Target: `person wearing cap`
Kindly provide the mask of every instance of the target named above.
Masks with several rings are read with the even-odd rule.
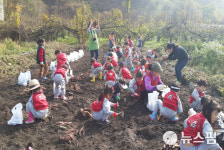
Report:
[[[160,73],[164,72],[163,71],[161,65],[160,66],[159,62],[153,62],[152,66],[150,67],[151,69],[152,70],[148,72],[144,77],[145,89],[142,93],[141,95],[141,99],[145,101],[144,102],[147,106],[148,102],[148,93],[152,93],[154,91],[160,91],[160,97],[162,93],[161,90],[166,88],[167,86],[163,84],[163,83],[160,78]],[[150,66],[149,64],[148,66]]]
[[[143,80],[143,73],[140,71],[139,70],[136,74],[136,77],[131,80],[129,86],[129,87],[131,94],[132,97],[138,97],[138,100],[140,100],[140,96],[143,91],[144,91],[145,87]]]
[[[118,82],[113,85],[114,93],[112,97],[114,103],[117,103],[120,99],[120,94],[123,89],[125,89],[129,90],[127,85],[125,84],[125,80],[122,78],[120,78]]]
[[[61,50],[55,50],[55,52],[57,63],[57,69],[61,68],[62,65],[68,66],[67,67],[70,71],[71,69],[69,63],[67,60],[67,55],[66,54],[61,52]]]
[[[64,65],[63,64],[60,68],[55,71],[53,79],[55,84],[54,95],[54,99],[57,99],[59,95],[61,95],[61,99],[64,100],[66,100],[66,86],[68,79],[67,80],[67,75],[66,70],[67,72],[67,67]]]
[[[117,117],[118,115],[118,113],[111,111],[111,107],[115,107],[113,108],[117,109],[119,105],[117,104],[112,103],[109,101],[114,93],[114,89],[113,86],[106,86],[106,87],[103,92],[102,92],[97,100],[93,102],[91,106],[92,114],[92,115],[95,120],[99,120],[101,121],[100,123],[101,125],[105,125],[109,123],[108,117],[111,115],[113,115],[113,117]]]
[[[163,56],[163,60],[174,60],[178,59],[178,60],[175,66],[176,78],[178,78],[174,81],[177,82],[180,86],[181,80],[182,72],[181,74],[182,69],[186,66],[189,60],[189,56],[186,50],[182,47],[177,44],[173,43],[169,43],[167,46],[168,52],[171,53],[167,56]]]
[[[40,84],[38,80],[36,79],[34,79],[30,81],[29,86],[29,92],[30,90],[32,94],[29,100],[26,104],[26,111],[28,115],[28,119],[25,123],[27,124],[35,122],[34,121],[34,117],[37,118],[43,118],[47,117],[48,113],[48,107],[49,105],[46,99],[46,97],[43,93],[42,89],[40,88]]]
[[[172,121],[177,121],[179,120],[178,115],[182,113],[183,111],[182,105],[179,97],[180,89],[176,84],[172,84],[170,88],[171,89],[164,97],[163,103],[161,100],[157,100],[155,107],[155,109],[152,114],[152,115],[147,116],[150,118],[148,119],[154,120],[156,116],[158,111],[160,111],[160,113],[163,117],[171,120]]]
[[[129,83],[132,78],[131,72],[128,70],[129,69],[125,67],[122,61],[121,63],[120,61],[119,65],[120,69],[119,74],[119,78],[123,77],[121,78],[125,79],[125,81],[128,85]]]

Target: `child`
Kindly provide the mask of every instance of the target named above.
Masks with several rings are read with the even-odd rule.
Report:
[[[67,60],[67,55],[66,54],[61,52],[61,50],[55,50],[55,54],[57,58],[56,57],[57,63],[57,69],[58,69],[63,65],[67,66],[70,70],[70,66]]]
[[[154,110],[152,115],[149,116],[149,119],[154,120],[156,116],[158,111],[160,111],[161,115],[165,118],[170,119],[172,121],[178,121],[179,119],[177,115],[181,114],[183,111],[181,102],[179,97],[180,89],[177,85],[173,84],[172,83],[171,88],[170,86],[171,91],[167,93],[164,97],[164,101],[162,102],[161,100],[157,100],[155,107],[155,110]]]
[[[32,94],[31,96],[26,104],[26,111],[28,115],[28,119],[25,123],[27,124],[35,122],[33,117],[38,118],[43,118],[47,117],[48,113],[48,103],[44,94],[43,93],[42,89],[41,89],[39,81],[36,79],[34,79],[30,81],[29,86],[29,92],[30,90]]]
[[[106,85],[114,86],[113,85],[115,84],[115,80],[117,79],[116,73],[113,71],[113,67],[112,66],[108,66],[107,68],[108,72],[105,74],[104,79],[105,81],[106,79]]]
[[[67,71],[67,67],[63,65],[62,64],[61,68],[57,69],[55,73],[54,72],[54,76],[53,79],[55,84],[55,88],[54,99],[57,99],[59,95],[61,95],[61,99],[64,100],[66,100],[66,96],[65,98],[66,92],[67,76],[66,69]]]
[[[125,89],[129,90],[127,85],[125,84],[125,80],[122,78],[120,78],[118,82],[113,85],[114,91],[114,93],[112,97],[114,103],[118,103],[116,102],[120,100],[120,92],[124,89]]]
[[[91,67],[92,71],[92,75],[93,79],[92,78],[91,82],[95,82],[95,76],[99,74],[99,79],[102,79],[102,64],[98,63],[97,63],[95,58],[91,58],[91,62],[92,66]]]
[[[152,72],[152,64],[146,63],[145,66],[145,71],[143,72],[143,76],[147,75],[151,70]]]
[[[118,59],[122,58],[123,56],[123,54],[119,45],[118,47],[117,45],[116,49],[116,53],[118,57]]]
[[[112,50],[111,54],[112,53],[115,60],[118,61],[118,57],[116,53],[116,47],[114,47],[113,46]]]
[[[191,116],[184,121],[184,129],[182,133],[181,132],[182,138],[180,144],[180,149],[183,150],[191,150],[195,149],[202,150],[209,150],[207,149],[216,150],[220,150],[219,144],[213,142],[209,144],[209,140],[216,140],[214,136],[214,138],[212,138],[213,133],[214,125],[217,119],[218,113],[220,112],[220,108],[216,101],[211,100],[211,101],[205,104],[202,109],[202,113],[194,114],[196,115]],[[212,135],[210,136],[208,138],[208,135]]]
[[[199,80],[198,80],[197,84],[197,88],[195,89],[194,90],[191,96],[189,101],[190,105],[191,109],[192,108],[197,112],[201,110],[202,109],[201,102],[201,97],[204,96],[204,92],[206,88],[206,80],[201,79]]]
[[[145,66],[146,60],[144,59],[142,59],[140,63],[140,64],[137,65],[135,71],[135,73],[139,72],[139,71],[143,73],[145,72]],[[144,75],[143,74],[143,76],[144,76]]]
[[[109,37],[109,48],[113,48],[115,45],[114,32],[111,32],[110,36]]]
[[[143,73],[139,71],[136,73],[136,77],[131,80],[129,86],[129,87],[131,94],[132,97],[136,97],[136,96],[140,98],[141,92],[145,89],[143,79]]]
[[[103,73],[106,73],[107,72],[107,68],[109,65],[113,66],[111,62],[111,57],[109,56],[106,57],[106,62],[104,64],[102,68]]]
[[[100,124],[103,125],[108,124],[109,122],[109,120],[107,120],[109,115],[114,115],[112,116],[117,117],[118,114],[116,112],[112,111],[111,112],[111,107],[114,107],[116,110],[119,105],[117,104],[112,103],[109,101],[111,98],[114,92],[114,91],[113,87],[109,86],[106,86],[106,87],[103,92],[102,92],[97,100],[93,102],[93,103],[91,107],[92,111],[92,115],[95,120],[101,120]]]
[[[114,50],[111,48],[109,50],[104,57],[104,64],[106,61],[106,57],[110,55],[108,54]]]
[[[138,55],[135,48],[133,48],[132,51],[132,61],[134,62],[138,62]]]
[[[129,34],[128,39],[128,44],[131,49],[133,47],[133,43],[131,39],[131,36]]]
[[[40,64],[40,70],[39,77],[39,81],[46,80],[47,78],[46,76],[49,70],[49,67],[47,63],[45,50],[44,45],[45,47],[45,40],[43,39],[39,39],[37,42],[38,46],[36,60],[37,58],[37,64]]]
[[[109,53],[109,55],[111,58],[113,67],[115,68],[118,67],[118,64],[116,60],[115,59],[115,58],[112,53]]]
[[[127,68],[129,64],[131,67],[131,71],[134,71],[135,70],[132,63],[132,54],[131,56],[132,52],[131,54],[131,48],[129,46],[128,42],[125,42],[125,65]]]
[[[124,78],[126,83],[129,84],[129,83],[132,78],[132,76],[129,70],[124,66],[123,62],[120,62],[119,65],[120,69],[119,73],[119,77],[120,77]]]
[[[146,59],[147,63],[152,64],[155,57],[156,59],[157,57],[157,56],[153,50],[149,50],[147,51],[147,55]]]
[[[137,42],[138,51],[137,49],[138,52],[139,57],[141,55],[142,41],[141,37],[139,35],[138,40],[138,44]]]

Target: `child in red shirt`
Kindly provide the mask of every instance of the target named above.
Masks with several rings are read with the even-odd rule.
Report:
[[[113,67],[112,66],[108,66],[107,68],[108,72],[105,74],[104,79],[105,81],[106,79],[106,85],[114,86],[112,85],[114,85],[117,78],[117,76],[115,72],[113,71]]]
[[[122,78],[120,77],[124,78],[126,83],[129,84],[129,83],[132,78],[132,76],[129,70],[124,66],[123,62],[120,62],[119,65],[120,69],[119,74],[119,78]]]
[[[31,98],[30,96],[29,100],[26,105],[26,111],[28,115],[28,119],[25,123],[27,124],[35,122],[34,121],[34,117],[39,118],[43,118],[47,117],[48,113],[48,103],[46,99],[46,97],[43,93],[42,89],[40,88],[40,84],[38,80],[36,79],[34,79],[30,81],[29,86],[29,91],[33,92],[32,93]]]
[[[92,63],[91,67],[92,71],[92,75],[93,79],[92,78],[91,82],[95,82],[95,76],[99,74],[99,79],[102,79],[102,64],[95,61],[97,60],[95,58],[91,58],[91,65]]]

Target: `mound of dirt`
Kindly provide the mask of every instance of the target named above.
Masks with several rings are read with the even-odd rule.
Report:
[[[53,99],[53,81],[50,79],[41,84],[46,88],[45,94],[50,105],[50,109],[51,113],[49,117],[43,120],[36,120],[35,123],[27,125],[8,126],[6,125],[12,114],[11,114],[10,109],[16,104],[20,102],[23,104],[24,108],[23,110],[25,115],[25,105],[31,95],[22,91],[26,88],[17,85],[17,77],[1,80],[0,89],[0,131],[1,135],[0,140],[0,149],[25,149],[28,143],[32,143],[33,148],[38,150],[73,149],[147,149],[154,150],[162,149],[164,143],[162,139],[163,135],[166,131],[173,131],[177,133],[179,140],[180,138],[180,133],[183,129],[183,122],[187,117],[187,113],[189,106],[188,101],[193,89],[186,85],[182,85],[180,97],[183,105],[184,113],[180,115],[180,120],[175,124],[168,124],[157,121],[149,121],[147,116],[151,113],[142,103],[131,97],[128,92],[121,93],[120,108],[116,112],[122,111],[126,112],[124,118],[119,117],[115,118],[109,118],[111,123],[105,126],[101,126],[95,121],[89,118],[84,118],[80,112],[79,113],[80,108],[86,108],[90,107],[92,103],[100,94],[103,90],[105,81],[96,78],[96,83],[91,83],[89,75],[91,71],[90,66],[90,56],[89,51],[85,51],[85,56],[76,62],[70,63],[74,73],[74,77],[67,86],[67,95],[74,97],[70,100],[65,102]],[[170,68],[168,63],[163,63],[163,67],[165,71],[161,74],[162,81],[167,84],[174,80],[174,73],[172,68]],[[78,136],[79,134],[72,135],[71,144],[66,144],[66,142],[61,142],[58,138],[64,136],[71,130],[79,130],[84,126],[85,135]],[[38,76],[39,70],[38,66],[31,67],[32,79],[39,77]],[[224,99],[220,97],[216,98],[223,107]],[[106,52],[100,51],[100,60],[103,61],[103,56]],[[57,124],[57,122],[73,122],[66,124]],[[215,97],[217,96],[211,93],[208,89],[207,93]],[[24,116],[24,121],[28,118]],[[50,72],[47,76],[50,78]]]

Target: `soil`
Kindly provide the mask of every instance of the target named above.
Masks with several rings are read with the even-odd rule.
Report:
[[[166,131],[173,131],[178,134],[178,139],[180,139],[180,134],[183,129],[183,122],[187,117],[187,112],[189,108],[188,100],[193,90],[193,88],[188,85],[182,85],[180,97],[183,105],[184,113],[180,115],[180,119],[176,124],[164,123],[157,121],[150,121],[147,116],[151,113],[142,103],[131,97],[127,90],[121,93],[120,107],[116,112],[124,111],[125,115],[124,118],[118,117],[117,118],[109,117],[110,124],[103,126],[100,125],[95,121],[89,118],[84,118],[80,112],[80,108],[89,108],[94,100],[98,97],[103,90],[105,81],[96,78],[96,83],[91,83],[89,75],[90,71],[90,55],[88,51],[85,51],[85,56],[79,60],[70,64],[75,77],[67,86],[67,96],[73,96],[72,100],[64,102],[61,99],[53,100],[53,81],[50,79],[42,83],[46,89],[45,94],[49,103],[51,115],[48,118],[40,120],[36,119],[35,123],[12,126],[8,126],[7,121],[12,117],[11,110],[15,104],[21,102],[23,105],[24,117],[24,121],[27,119],[25,111],[25,105],[31,95],[22,91],[27,87],[22,87],[17,85],[17,76],[12,78],[1,79],[0,84],[0,131],[1,135],[0,140],[0,149],[4,150],[11,149],[26,149],[27,143],[32,143],[33,149],[46,150],[93,149],[100,149],[104,150],[109,149],[137,149],[158,150],[162,149],[164,143],[162,139],[163,135]],[[63,143],[59,139],[59,137],[63,137],[69,130],[78,130],[82,128],[84,126],[85,135],[75,135],[70,144]],[[161,75],[162,81],[166,84],[168,84],[175,79],[173,70],[167,69],[169,64],[165,63],[162,63],[164,71]],[[219,103],[224,107],[224,98],[218,96],[208,88],[206,93],[216,98]],[[39,70],[38,66],[34,66],[30,68],[33,79],[38,77]],[[60,126],[60,125],[56,123],[61,121],[66,122],[73,122],[70,124],[65,124]],[[100,51],[100,60],[103,61],[103,56],[106,52]],[[49,72],[48,77],[50,78],[51,73]]]

